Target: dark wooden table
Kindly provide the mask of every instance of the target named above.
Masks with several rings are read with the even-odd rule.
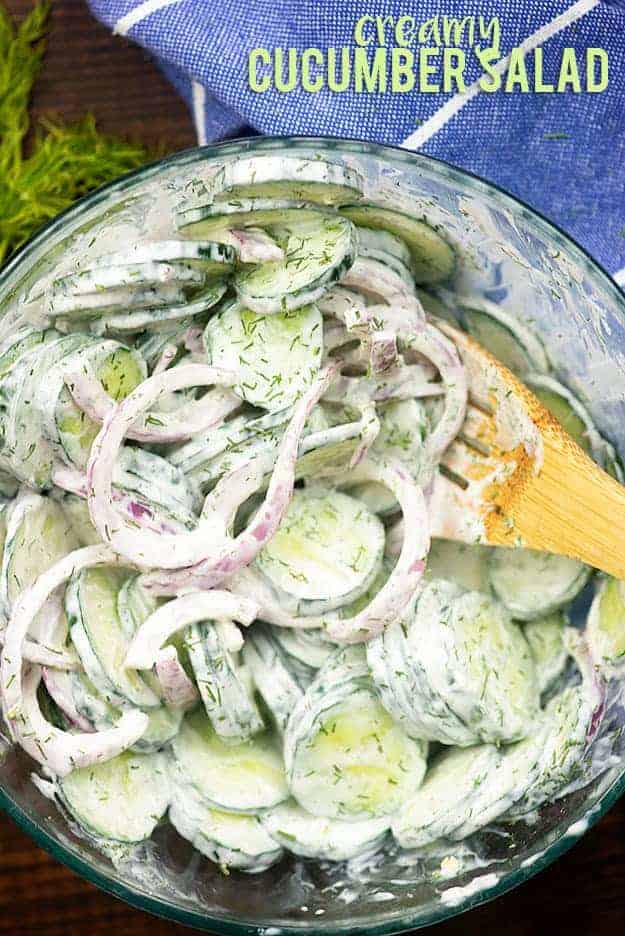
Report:
[[[194,132],[187,110],[140,49],[113,37],[90,17],[82,0],[55,0],[52,32],[43,75],[37,87],[34,104],[35,114],[54,114],[66,120],[78,119],[88,111],[94,113],[102,129],[154,144],[163,144],[172,151],[194,144]],[[602,936],[622,932],[625,925],[625,799],[561,860],[537,878],[503,898],[438,927],[439,936],[537,936],[565,931],[568,936]],[[114,933],[130,936],[184,933],[184,928],[148,916],[97,890],[49,857],[4,816],[0,816],[0,934],[15,936],[95,936]],[[8,10],[18,16],[30,8],[29,0],[8,0]]]

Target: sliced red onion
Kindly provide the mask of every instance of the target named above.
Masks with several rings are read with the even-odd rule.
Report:
[[[415,364],[405,365],[396,368],[376,379],[364,376],[358,377],[338,376],[330,391],[325,394],[324,399],[330,402],[348,405],[372,401],[383,402],[393,399],[399,400],[439,396],[445,393],[445,385],[432,379],[435,375],[435,370],[427,365]]]
[[[421,489],[410,476],[405,467],[398,462],[378,463],[370,460],[350,476],[350,480],[378,482],[388,487],[399,502],[403,516],[409,518],[397,563],[387,581],[366,608],[352,618],[339,619],[335,614],[326,616],[325,625],[330,637],[340,643],[356,643],[371,639],[399,616],[417,588],[423,575],[430,544],[429,529],[426,501]]]
[[[31,628],[31,635],[25,639],[23,646],[23,655],[25,660],[58,670],[74,670],[82,668],[77,654],[66,646],[68,631],[67,621],[62,598],[58,593],[53,593],[47,600],[42,613],[36,617]]]
[[[278,602],[271,586],[261,573],[254,567],[249,566],[240,570],[229,578],[226,583],[227,588],[236,594],[253,600],[259,606],[258,618],[268,623],[281,627],[303,629],[319,628],[324,626],[324,619],[320,616],[314,616],[298,617],[290,614],[286,608]]]
[[[65,374],[65,382],[76,405],[91,419],[97,422],[113,419],[115,435],[120,425],[124,427],[122,436],[146,443],[167,443],[181,441],[220,422],[241,405],[241,400],[228,388],[237,382],[234,374],[199,363],[180,364],[171,370],[154,374],[141,383],[121,404],[116,404],[93,375],[83,371]],[[198,386],[215,386],[200,399],[183,404],[173,412],[142,412],[161,396],[180,389]],[[128,413],[134,414],[131,420]]]
[[[161,373],[167,369],[177,355],[178,351],[178,347],[173,344],[167,344],[163,349],[158,360],[153,369],[153,375]]]
[[[149,505],[135,495],[128,494],[114,487],[112,491],[113,502],[118,505],[121,514],[125,516],[130,524],[150,530],[156,534],[164,533],[175,534],[182,533],[186,529],[184,525],[169,515],[164,516],[154,509],[153,505]],[[88,483],[86,476],[74,468],[59,463],[53,467],[52,476],[52,481],[55,486],[87,500]]]
[[[6,629],[0,669],[0,680],[2,692],[2,712],[13,735],[27,753],[54,774],[63,776],[75,769],[108,760],[132,745],[141,737],[148,724],[148,716],[138,710],[127,711],[113,728],[87,735],[83,734],[73,735],[59,730],[46,721],[40,710],[36,695],[41,676],[41,668],[35,665],[23,676],[23,645],[34,620],[44,607],[51,594],[71,576],[82,569],[103,564],[119,564],[120,560],[106,545],[87,547],[70,553],[37,578],[34,584],[22,592],[17,601]]]
[[[239,229],[233,228],[229,230],[230,237],[229,242],[238,251],[240,263],[255,264],[280,261],[284,259],[284,252],[272,237],[260,228]]]
[[[180,661],[175,647],[167,646],[161,650],[155,665],[156,674],[160,684],[165,702],[174,708],[187,709],[193,707],[200,698],[197,688],[187,675]]]
[[[205,365],[190,364],[178,367],[147,379],[109,414],[93,444],[87,470],[88,488],[88,502],[91,518],[104,541],[141,568],[155,568],[178,569],[198,563],[218,545],[204,522],[194,530],[176,534],[157,533],[130,523],[122,518],[114,503],[112,481],[115,464],[127,430],[134,424],[138,415],[161,395],[189,386],[214,383],[224,380],[224,372]],[[163,418],[170,418],[175,414],[163,414]]]
[[[586,690],[587,699],[591,712],[586,741],[586,746],[590,745],[596,736],[606,711],[607,695],[607,686],[595,659],[583,634],[571,626],[564,629],[564,641],[566,648],[574,660],[581,674],[583,686]]]
[[[362,462],[368,453],[375,441],[380,431],[380,423],[375,404],[371,402],[362,406],[360,422],[362,426],[359,443],[350,461],[349,467],[353,468]]]
[[[241,503],[252,493],[250,479],[256,483],[260,473],[258,464],[251,463],[222,478],[207,498],[199,530],[205,554],[210,551],[207,541],[212,519],[216,528],[216,545],[212,545],[212,553],[191,567],[166,574],[157,571],[143,575],[143,586],[154,594],[173,595],[192,588],[205,590],[216,586],[242,567],[249,565],[277,530],[289,505],[295,479],[295,470],[301,436],[308,416],[335,376],[337,366],[329,366],[322,371],[314,384],[298,403],[283,437],[264,500],[248,525],[236,538],[227,537],[222,539],[223,517],[218,506],[222,497],[232,483],[232,474],[236,475],[244,495]],[[173,564],[166,565],[157,559],[152,565],[173,569]],[[168,548],[161,542],[160,550]]]
[[[52,669],[44,666],[42,673],[44,683],[49,694],[58,707],[74,726],[85,732],[92,733],[94,729],[92,723],[79,712],[74,701],[70,682],[71,678],[67,673]]]
[[[464,367],[453,342],[432,325],[426,324],[421,331],[414,333],[401,333],[399,337],[410,348],[425,356],[434,363],[440,374],[445,390],[445,402],[443,412],[433,432],[428,435],[424,444],[424,461],[429,464],[430,474],[444,452],[459,432],[465,419],[468,393],[467,381]]]
[[[206,354],[203,341],[203,328],[198,325],[191,325],[185,330],[183,337],[183,344],[185,349],[193,355],[198,357],[198,359],[206,361]]]
[[[148,617],[138,629],[131,642],[125,658],[125,666],[136,669],[149,669],[156,663],[160,656],[161,649],[168,639],[180,630],[192,624],[205,620],[235,620],[248,626],[258,616],[258,605],[251,600],[236,596],[227,591],[212,590],[186,594],[161,606]]]
[[[358,258],[341,280],[341,285],[350,287],[363,293],[383,300],[391,304],[398,301],[413,301],[419,308],[420,305],[409,285],[391,268],[380,262]]]

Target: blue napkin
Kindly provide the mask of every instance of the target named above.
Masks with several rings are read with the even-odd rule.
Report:
[[[394,144],[437,156],[495,182],[550,217],[588,249],[621,284],[625,283],[625,0],[397,0],[215,0],[87,0],[94,14],[116,32],[128,36],[150,52],[192,110],[200,143],[251,133],[336,135]],[[248,55],[252,49],[341,47],[354,44],[354,25],[363,15],[399,18],[411,14],[418,24],[443,13],[449,17],[500,18],[502,55],[515,47],[543,48],[544,82],[557,82],[563,48],[572,47],[581,66],[588,46],[606,50],[609,66],[608,88],[600,93],[566,91],[562,93],[474,93],[470,86],[483,74],[477,58],[467,49],[466,81],[469,92],[358,94],[349,89],[341,93],[296,91],[286,93],[253,91],[248,85]],[[375,20],[363,22],[363,39],[374,35]],[[395,42],[389,25],[384,32],[389,46]]]

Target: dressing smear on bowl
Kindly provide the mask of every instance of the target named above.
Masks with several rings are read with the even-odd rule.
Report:
[[[450,233],[370,193],[357,170],[322,159],[259,154],[224,163],[210,177],[179,179],[164,201],[148,205],[142,232],[133,230],[131,198],[95,237],[83,235],[41,268],[16,310],[8,310],[0,346],[0,475],[3,545],[0,591],[4,620],[1,684],[3,715],[15,742],[34,760],[36,786],[64,812],[69,824],[147,888],[176,893],[172,843],[179,839],[222,871],[274,874],[296,862],[302,918],[322,916],[326,897],[380,904],[433,889],[449,907],[497,886],[500,865],[532,821],[616,765],[618,738],[609,723],[620,703],[619,674],[625,646],[625,596],[619,583],[563,556],[431,539],[432,485],[459,483],[440,462],[449,444],[462,438],[469,378],[453,342],[439,326],[453,320],[526,382],[589,455],[621,481],[621,463],[580,399],[556,378],[540,336],[490,300],[478,305],[450,288],[460,262]],[[509,444],[533,445],[532,427],[520,426],[510,403]],[[568,828],[572,838],[586,829],[582,819]]]

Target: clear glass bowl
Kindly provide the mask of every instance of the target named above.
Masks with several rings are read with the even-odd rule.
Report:
[[[71,266],[72,256],[119,245],[126,238],[172,235],[170,216],[186,180],[208,178],[221,161],[255,153],[297,153],[322,156],[357,167],[366,180],[369,196],[442,226],[461,257],[453,290],[472,301],[488,298],[525,320],[544,338],[557,375],[586,401],[599,428],[625,455],[625,299],[610,277],[561,231],[515,199],[479,179],[436,160],[397,149],[358,142],[305,138],[301,139],[251,139],[184,152],[125,177],[87,197],[41,230],[0,273],[0,331],[13,327],[23,295],[60,268]],[[32,762],[6,742],[0,766],[0,805],[39,844],[86,879],[138,907],[203,930],[242,936],[255,929],[272,936],[284,931],[396,933],[442,920],[505,892],[539,872],[575,842],[609,808],[625,787],[625,752],[619,740],[625,717],[620,701],[620,685],[610,686],[610,706],[599,738],[588,755],[589,783],[541,810],[531,823],[501,824],[485,829],[460,850],[442,847],[420,855],[386,854],[372,862],[333,866],[291,859],[258,876],[223,875],[164,824],[137,854],[109,859],[80,834],[30,780]]]

